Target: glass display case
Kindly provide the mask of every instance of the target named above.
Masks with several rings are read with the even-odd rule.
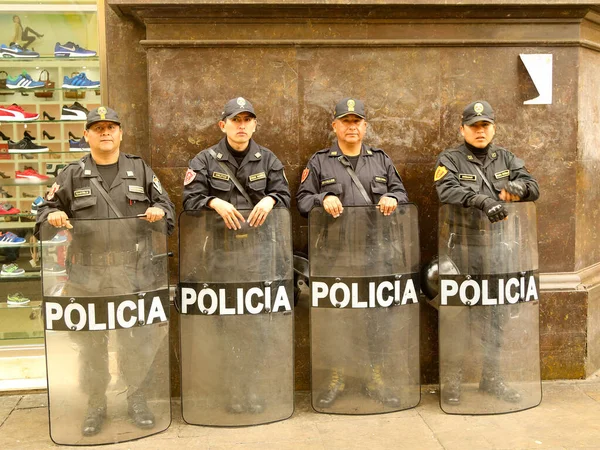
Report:
[[[98,2],[90,0],[3,0],[0,4],[0,267],[0,390],[30,388],[45,383],[45,368],[43,348],[43,325],[41,311],[41,285],[40,242],[33,236],[37,206],[62,169],[89,151],[83,135],[86,112],[101,104],[100,66],[104,55],[99,55],[100,42]],[[48,246],[55,264],[43,268],[58,277],[64,272],[66,256],[60,245]]]

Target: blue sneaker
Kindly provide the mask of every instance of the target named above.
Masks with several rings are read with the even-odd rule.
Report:
[[[40,81],[34,81],[29,74],[25,71],[17,77],[12,78],[8,75],[6,83],[7,88],[12,89],[30,89],[41,88],[45,87],[45,83]]]
[[[38,211],[38,208],[44,201],[43,197],[39,196],[32,202],[31,211],[31,213],[37,215]]]
[[[73,152],[82,151],[90,151],[90,148],[88,143],[85,139],[85,137],[83,137],[78,140],[69,139],[69,151]]]
[[[2,233],[0,236],[0,246],[11,245],[18,245],[23,244],[27,241],[23,238],[19,237],[13,233],[11,232],[5,232],[7,233]]]
[[[67,242],[67,238],[68,237],[63,234],[56,234],[52,239],[48,240],[42,241],[42,244],[48,245],[52,245],[61,244]]]
[[[74,58],[89,57],[94,57],[98,54],[94,51],[88,50],[70,41],[61,45],[58,41],[55,46],[54,53],[55,57],[70,57]]]
[[[23,49],[20,45],[13,43],[10,44],[12,45],[8,46],[4,44],[0,45],[0,57],[5,58],[39,58],[40,54],[36,52],[28,50]]]
[[[76,75],[71,78],[64,76],[63,84],[62,87],[69,89],[94,89],[100,87],[100,82],[89,80],[83,72]]]

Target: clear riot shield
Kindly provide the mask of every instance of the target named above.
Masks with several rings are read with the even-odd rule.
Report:
[[[246,220],[240,230],[228,230],[221,217],[214,211],[183,211],[179,220],[180,252],[180,278],[177,308],[180,314],[181,360],[181,398],[183,419],[189,424],[219,426],[239,426],[261,424],[290,418],[294,409],[293,269],[290,212],[286,209],[274,208],[262,226],[253,228],[246,222],[251,210],[239,210]]]
[[[455,414],[495,414],[524,410],[538,405],[541,401],[541,387],[539,341],[539,296],[536,209],[532,202],[506,204],[508,216],[505,220],[492,224],[484,213],[476,209],[447,205],[442,206],[439,213],[440,297],[439,319],[440,405],[445,412]]]
[[[139,218],[98,220],[70,220],[73,229],[57,229],[45,222],[41,227],[43,304],[48,385],[50,436],[55,443],[67,445],[92,445],[122,442],[158,433],[169,427],[171,419],[168,334],[169,330],[169,294],[165,221],[149,223]]]
[[[309,221],[309,251],[311,302],[310,316],[312,381],[312,406],[317,412],[348,414],[368,414],[389,412],[415,407],[420,401],[419,328],[418,280],[419,250],[417,210],[413,204],[400,205],[392,215],[384,216],[375,206],[345,207],[341,216],[335,219],[321,208],[311,210]]]

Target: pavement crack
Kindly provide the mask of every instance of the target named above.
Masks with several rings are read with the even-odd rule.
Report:
[[[437,436],[437,435],[428,423],[423,416],[420,411],[417,411],[418,416],[420,417],[423,422],[427,427],[430,431],[434,439],[437,441],[441,448],[445,450],[446,449]]]
[[[20,398],[10,411],[6,416],[2,422],[0,422],[0,428],[1,428],[11,415],[17,408],[17,407],[23,398],[23,396],[20,397]]]

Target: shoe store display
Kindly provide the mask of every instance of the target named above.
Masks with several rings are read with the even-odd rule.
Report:
[[[9,148],[8,153],[37,153],[48,152],[49,148],[44,146],[40,146],[33,143],[31,139],[27,137],[17,142],[9,141],[8,146]]]
[[[30,303],[30,299],[26,297],[21,293],[20,292],[16,292],[16,293],[7,295],[7,304],[10,306],[21,306],[26,305]]]
[[[32,202],[31,211],[31,213],[37,216],[38,208],[44,201],[43,197],[39,196]]]
[[[46,131],[44,130],[42,134],[44,138],[45,138],[49,140],[54,140],[55,138],[56,137],[51,135]]]
[[[5,204],[0,204],[0,215],[9,215],[16,214],[20,213],[20,210],[12,205],[8,203],[3,203]],[[1,239],[0,242],[2,242]]]
[[[24,70],[20,75],[14,78],[8,76],[6,83],[7,88],[12,89],[37,89],[45,87],[45,82],[39,81],[34,81],[28,73]]]
[[[25,243],[27,241],[23,238],[19,237],[13,233],[11,232],[6,232],[4,233],[0,232],[0,246],[15,245],[20,245]]]
[[[32,181],[44,181],[49,179],[49,177],[45,175],[41,174],[38,173],[35,169],[31,168],[26,168],[25,170],[21,171],[16,171],[15,176],[16,179],[28,179]]]
[[[60,120],[86,120],[89,112],[87,108],[86,108],[78,102],[74,102],[74,104],[70,106],[66,106],[66,105],[62,107]]]
[[[46,169],[45,171],[47,175],[52,176],[58,176],[67,165],[67,163],[46,163]]]
[[[0,198],[11,198],[14,197],[5,190],[1,187],[0,188]]]
[[[26,130],[25,132],[24,130],[24,138],[27,138],[31,140],[35,140],[36,138],[29,133],[30,132]]]
[[[65,235],[61,234],[56,234],[52,239],[44,241],[42,241],[42,244],[47,245],[55,245],[64,243],[67,241],[67,237]]]
[[[65,274],[66,272],[66,268],[56,263],[52,263],[48,264],[44,264],[43,271],[44,275],[58,275]]]
[[[73,140],[80,140],[81,138],[82,137],[78,137],[74,135],[70,130],[68,133],[69,138]]]
[[[7,141],[11,139],[11,138],[0,131],[0,137],[2,140],[6,140]]]
[[[90,148],[88,143],[83,136],[78,141],[70,139],[69,142],[69,150],[72,151],[90,151]]]
[[[73,42],[69,41],[64,44],[60,44],[58,41],[55,45],[54,53],[55,57],[69,57],[74,58],[91,57],[95,57],[97,54],[97,52],[83,48]]]
[[[14,263],[9,263],[11,264],[3,264],[0,272],[0,276],[20,276],[25,274],[25,270],[21,268],[18,267],[18,265]]]
[[[51,116],[45,111],[43,111],[43,117],[45,120],[54,121],[55,119],[55,117]]]
[[[39,118],[39,114],[35,113],[26,112],[21,107],[16,104],[13,104],[9,106],[0,106],[0,122],[29,121],[35,120]]]
[[[0,178],[7,179],[11,177],[7,175],[6,176],[5,172],[1,171],[0,172]]]
[[[10,47],[4,44],[0,44],[0,57],[5,58],[39,58],[40,54],[34,51],[24,49],[19,45],[15,43],[11,43]]]
[[[87,76],[83,72],[76,75],[71,78],[64,76],[62,87],[68,89],[92,89],[97,88],[101,85],[99,81],[93,81],[87,78]]]

